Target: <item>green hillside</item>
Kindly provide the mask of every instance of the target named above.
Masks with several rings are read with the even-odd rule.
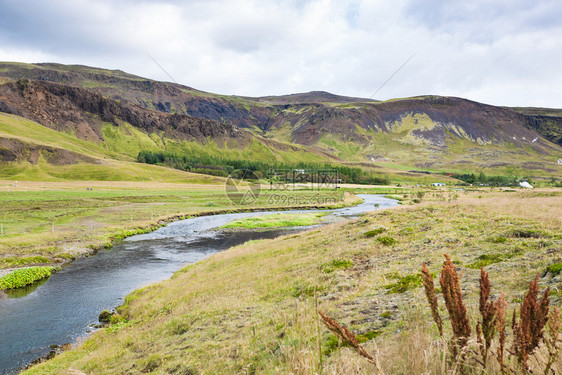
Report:
[[[156,143],[150,141],[149,137],[139,132],[135,132],[127,137],[122,136],[108,137],[108,142],[97,144],[81,140],[72,135],[59,132],[25,119],[20,118],[12,115],[0,114],[0,140],[5,141],[0,144],[0,152],[8,150],[2,143],[14,143],[13,140],[18,140],[23,147],[19,152],[20,160],[0,162],[0,179],[42,181],[70,180],[127,181],[189,182],[198,183],[216,183],[221,181],[214,177],[189,173],[166,167],[139,164],[134,161],[133,155],[148,144],[153,148],[157,148]],[[48,152],[41,150],[41,146],[47,146],[51,149],[70,151],[70,158],[65,164],[55,163],[49,163],[44,157]],[[30,161],[28,156],[37,153],[36,159]],[[81,157],[88,161],[81,161]],[[128,147],[119,147],[125,144]]]

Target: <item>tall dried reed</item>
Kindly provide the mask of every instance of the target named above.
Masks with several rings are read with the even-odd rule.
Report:
[[[438,302],[437,297],[435,291],[433,278],[427,267],[426,263],[424,261],[422,265],[421,272],[425,293],[426,296],[431,309],[432,316],[434,320],[437,325],[440,336],[443,337],[443,329],[442,320],[440,315],[438,311]]]
[[[518,360],[524,372],[528,372],[529,368],[528,363],[529,355],[537,348],[544,336],[544,329],[549,317],[549,288],[547,287],[543,294],[542,299],[538,299],[539,290],[538,283],[538,272],[530,285],[529,289],[520,307],[520,316],[518,321],[514,310],[512,321],[512,326],[514,333],[514,340],[512,349]]]
[[[451,325],[453,330],[452,345],[452,355],[456,358],[459,353],[459,350],[465,347],[471,332],[469,321],[467,315],[466,309],[462,300],[462,293],[460,285],[460,280],[455,267],[448,254],[444,254],[446,259],[443,265],[440,281],[443,296],[450,318]]]

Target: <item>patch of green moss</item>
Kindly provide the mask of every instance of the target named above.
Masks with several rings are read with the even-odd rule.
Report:
[[[491,264],[498,263],[511,258],[517,254],[513,251],[512,253],[502,254],[498,253],[488,254],[483,254],[476,258],[472,263],[467,265],[466,268],[477,269],[487,266]]]
[[[495,243],[505,243],[507,239],[506,237],[500,236],[496,236],[498,237],[493,237],[489,239],[490,242]]]
[[[341,269],[347,269],[353,266],[353,262],[349,260],[339,260],[335,259],[331,261],[332,262],[322,264],[321,267],[322,271],[326,273],[330,273]]]
[[[390,246],[396,244],[397,242],[394,238],[386,236],[381,236],[377,238],[377,241],[381,243],[386,246]]]
[[[419,287],[423,285],[423,280],[420,274],[416,274],[412,275],[407,275],[399,278],[396,282],[389,284],[385,285],[384,288],[387,289],[387,293],[403,293],[408,290],[413,289]]]
[[[373,331],[369,331],[363,334],[358,335],[356,336],[358,340],[359,343],[364,343],[371,340],[375,338],[381,334],[381,331],[375,330]]]
[[[562,271],[562,263],[554,263],[556,264],[552,264],[546,267],[546,272],[550,273],[554,275],[559,275]]]
[[[376,236],[382,233],[386,230],[384,227],[381,227],[365,232],[364,235],[366,238],[371,238]]]
[[[544,235],[541,231],[532,229],[528,229],[522,228],[524,229],[516,229],[512,230],[509,234],[509,237],[518,238],[540,238],[544,236]]]

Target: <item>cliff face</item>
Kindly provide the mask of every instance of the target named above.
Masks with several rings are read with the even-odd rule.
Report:
[[[82,88],[45,81],[37,81],[21,79],[15,82],[10,82],[0,86],[0,111],[18,115],[29,119],[56,130],[73,133],[79,138],[90,141],[102,141],[103,137],[100,130],[102,123],[109,123],[117,125],[125,122],[148,133],[162,134],[168,137],[180,140],[197,140],[203,142],[212,139],[218,142],[228,142],[234,140],[244,143],[250,142],[250,135],[231,124],[186,115],[172,114],[149,110],[127,102],[107,98],[97,93]]]

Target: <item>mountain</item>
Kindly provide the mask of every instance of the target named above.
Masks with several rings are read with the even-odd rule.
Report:
[[[456,172],[484,172],[492,174],[559,176],[562,171],[556,160],[562,156],[561,138],[562,110],[498,107],[452,97],[425,96],[380,102],[368,99],[345,97],[319,91],[299,94],[253,98],[208,93],[178,84],[154,81],[119,71],[93,68],[76,65],[0,63],[0,111],[24,117],[56,130],[74,134],[77,138],[91,142],[107,144],[115,150],[133,158],[141,149],[196,150],[245,159],[276,161],[308,161],[336,163],[359,166],[368,170],[403,175],[413,174],[408,169]],[[108,138],[117,132],[123,140],[132,137],[152,140],[123,151]]]

